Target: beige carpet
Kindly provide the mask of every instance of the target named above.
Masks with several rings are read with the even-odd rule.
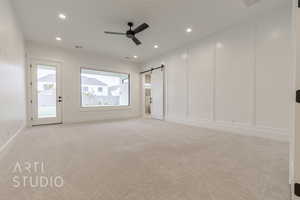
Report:
[[[1,153],[0,162],[0,199],[7,200],[287,200],[289,196],[288,175],[288,143],[281,142],[220,132],[165,122],[146,119],[137,119],[137,120],[97,123],[49,126],[30,128],[16,138],[6,151]],[[21,177],[38,177],[42,175],[48,177],[62,176],[64,180],[64,187],[20,187],[16,188],[12,178],[16,176]],[[44,162],[44,171],[38,171],[33,173],[25,172],[20,173],[14,170],[18,161],[22,166],[25,162]]]

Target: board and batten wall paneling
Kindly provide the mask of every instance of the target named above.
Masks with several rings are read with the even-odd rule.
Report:
[[[16,135],[26,126],[26,113],[25,70],[25,53],[23,36],[20,27],[10,0],[1,0],[0,3],[0,86],[0,152]]]
[[[257,126],[267,127],[279,129],[287,129],[287,126],[292,119],[292,114],[288,107],[294,100],[290,91],[292,90],[292,63],[293,59],[291,51],[292,48],[291,43],[291,34],[290,17],[288,13],[280,11],[282,12],[277,12],[277,17],[273,19],[274,16],[271,15],[264,18],[256,25],[256,112],[256,122]]]
[[[187,64],[186,60],[187,56],[186,50],[181,52],[176,52],[173,56],[166,58],[165,63],[167,67],[166,69],[167,77],[166,75],[167,89],[167,117],[176,120],[182,120],[186,119],[187,115],[187,100],[188,102],[187,93]]]
[[[213,88],[214,86],[214,76],[215,64],[214,60],[215,54],[215,47],[213,42],[209,41],[189,49],[188,62],[188,79],[189,91],[188,114],[188,118],[195,121],[202,120],[213,120],[214,92]]]
[[[216,112],[216,121],[223,122],[228,122],[246,124],[250,124],[252,117],[252,111],[253,79],[254,57],[253,50],[254,52],[253,26],[246,24],[248,25],[239,26],[224,32],[225,33],[220,34],[219,39],[216,43],[216,102],[215,106]]]
[[[163,60],[166,65],[166,120],[229,131],[246,134],[278,139],[288,140],[288,136],[291,126],[292,105],[293,101],[292,78],[293,68],[292,64],[291,27],[291,9],[287,6],[262,15],[226,29],[185,47],[153,60],[148,63],[156,63]]]

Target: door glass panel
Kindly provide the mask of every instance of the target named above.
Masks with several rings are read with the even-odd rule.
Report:
[[[49,118],[56,117],[56,67],[53,66],[39,65],[37,67],[37,92],[38,112],[38,118]]]

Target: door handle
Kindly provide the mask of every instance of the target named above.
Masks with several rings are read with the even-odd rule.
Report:
[[[297,90],[296,93],[296,102],[299,103],[300,103],[300,90]]]

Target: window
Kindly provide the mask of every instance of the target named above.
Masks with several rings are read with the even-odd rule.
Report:
[[[37,83],[37,112],[38,110],[37,116],[39,119],[56,117],[57,111],[56,102],[57,96],[56,92],[57,92],[56,88],[57,78],[57,70],[55,66],[39,65],[37,65],[37,77],[36,75],[37,80],[36,85]]]
[[[129,74],[102,71],[87,69],[81,69],[81,107],[92,107],[115,106],[129,106],[130,88],[129,90],[130,79]]]

